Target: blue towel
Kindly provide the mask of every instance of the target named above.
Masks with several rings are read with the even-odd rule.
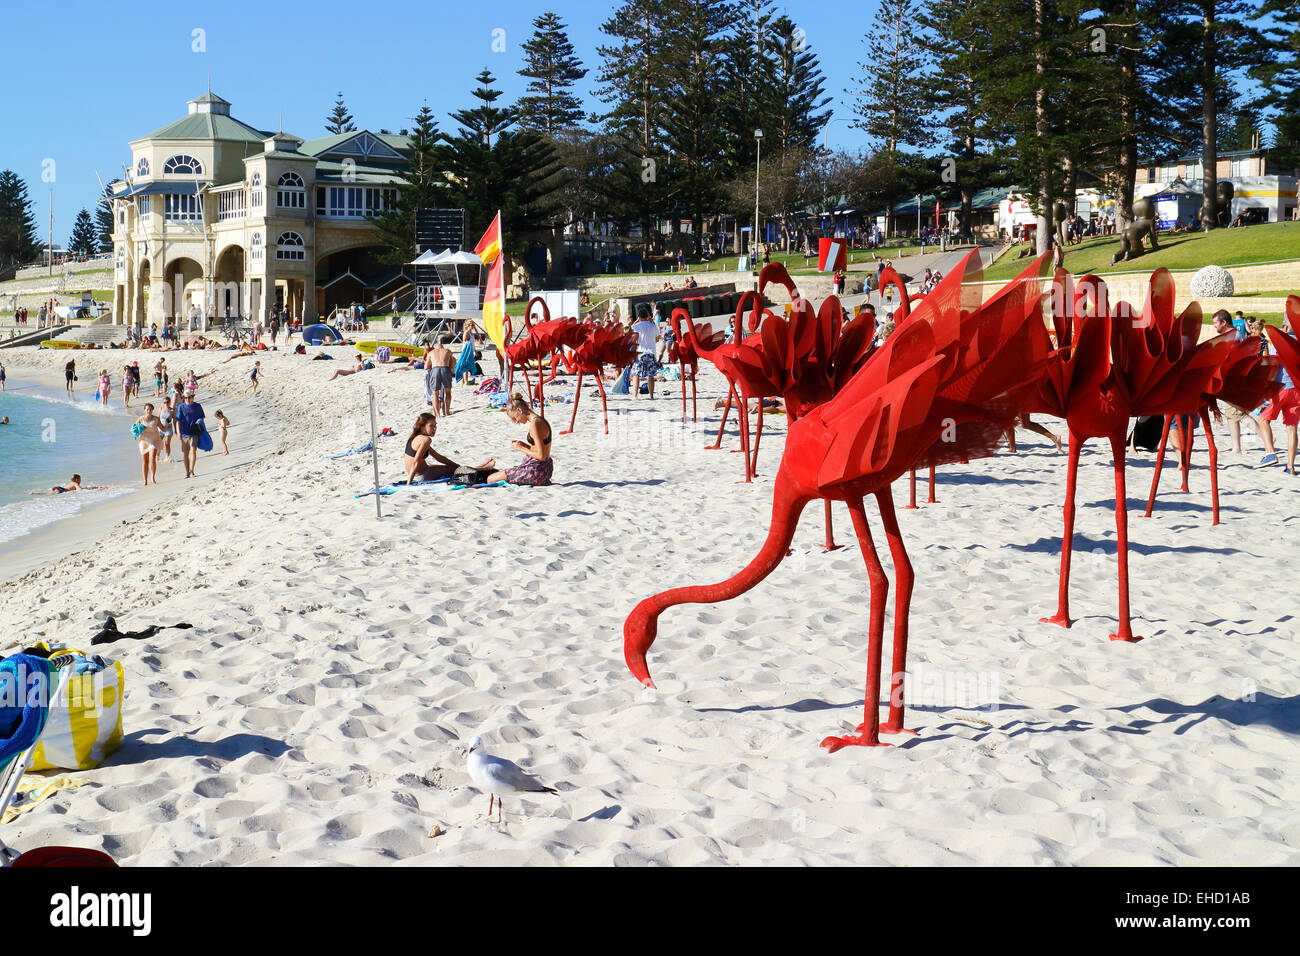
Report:
[[[464,346],[460,356],[453,372],[453,380],[459,380],[463,374],[467,373],[472,374],[476,374],[477,364],[475,357],[475,351],[472,341],[467,341]]]
[[[373,451],[373,442],[369,441],[357,447],[345,452],[333,455],[325,456],[328,459],[337,459],[350,456],[361,453]]]
[[[624,369],[618,380],[610,390],[612,394],[618,394],[623,395],[630,394],[630,366]]]
[[[47,660],[23,654],[17,654],[0,661],[0,768],[6,767],[13,758],[39,741],[48,713],[52,670]]]
[[[411,484],[399,483],[382,486],[379,490],[380,495],[390,495],[402,491],[412,491],[445,485],[449,480],[449,476],[428,481],[418,481]],[[373,488],[354,496],[355,499],[369,496],[375,493]]]

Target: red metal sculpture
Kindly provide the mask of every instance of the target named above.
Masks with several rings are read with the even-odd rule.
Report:
[[[1210,420],[1211,410],[1217,417],[1219,399],[1246,410],[1257,407],[1280,391],[1282,383],[1276,379],[1278,360],[1261,355],[1256,339],[1237,340],[1234,330],[1199,344],[1197,349],[1212,349],[1221,356],[1220,362],[1201,400],[1198,412],[1209,450],[1212,505],[1212,525],[1218,525],[1220,512],[1217,467],[1217,451]],[[1169,415],[1165,420],[1144,518],[1151,516],[1162,473],[1165,452],[1172,424],[1176,421],[1181,440],[1179,453],[1183,493],[1188,491],[1188,477],[1196,423],[1179,417]]]
[[[984,307],[962,309],[963,282],[979,278],[979,256],[974,253],[940,282],[920,309],[926,321],[909,322],[872,353],[833,396],[792,422],[776,479],[770,532],[760,552],[743,571],[718,585],[677,588],[640,601],[624,623],[625,659],[634,677],[653,688],[645,657],[656,636],[659,616],[669,607],[686,603],[717,603],[743,594],[772,572],[786,554],[803,508],[815,498],[844,501],[849,508],[872,584],[865,717],[856,734],[826,738],[821,744],[832,751],[847,745],[880,746],[879,733],[907,732],[903,725],[908,615],[913,575],[898,527],[890,489],[891,482],[915,466],[991,455],[1008,423],[1028,401],[1042,378],[1047,351],[1039,304],[1046,255]],[[880,674],[887,581],[873,544],[863,504],[867,494],[876,497],[897,575],[889,719],[883,726],[879,720]]]
[[[573,402],[574,406],[569,428],[559,434],[571,434],[574,428],[584,373],[594,376],[601,396],[604,419],[605,435],[609,434],[606,395],[602,380],[602,373],[604,365],[613,365],[620,371],[632,363],[637,355],[637,334],[623,329],[622,325],[606,326],[595,323],[580,323],[579,328],[585,336],[566,359],[569,370],[577,373],[577,383]]]
[[[525,337],[505,347],[508,387],[513,388],[513,377],[516,367],[523,371],[528,392],[540,405],[544,416],[543,365],[550,358],[554,366],[554,355],[565,347],[574,348],[583,339],[583,333],[577,320],[572,318],[551,319],[548,306],[542,297],[534,297],[529,301],[524,314]],[[528,367],[537,364],[539,378],[535,393],[528,376]],[[535,306],[540,307],[543,320],[535,325],[530,321]],[[504,322],[504,337],[507,342],[511,336],[511,319],[506,315]]]
[[[688,312],[681,308],[674,308],[670,319],[674,340],[668,354],[669,362],[678,362],[681,375],[682,405],[682,423],[686,423],[686,384],[688,376],[688,367],[691,386],[692,422],[698,422],[698,410],[696,402],[696,382],[700,358],[694,347],[694,342],[683,334],[681,323],[683,319],[690,325],[691,319]],[[694,327],[696,338],[707,343],[707,347],[712,350],[723,344],[725,340],[725,331],[713,332],[708,324]],[[725,427],[725,413],[722,426]],[[719,445],[722,431],[720,427]],[[732,393],[729,391],[728,403]]]
[[[1147,302],[1140,316],[1126,303],[1118,303],[1112,314],[1104,282],[1089,274],[1073,282],[1068,273],[1058,273],[1053,294],[1053,319],[1060,348],[1048,366],[1048,374],[1031,411],[1040,411],[1065,418],[1069,429],[1069,453],[1057,614],[1042,621],[1070,627],[1068,592],[1075,511],[1076,477],[1082,444],[1090,438],[1108,438],[1113,456],[1119,575],[1118,627],[1111,640],[1137,641],[1131,629],[1128,580],[1128,543],[1125,473],[1126,436],[1130,418],[1139,415],[1194,415],[1222,356],[1214,349],[1197,349],[1202,314],[1194,302],[1175,319],[1173,277],[1162,267],[1151,276]]]

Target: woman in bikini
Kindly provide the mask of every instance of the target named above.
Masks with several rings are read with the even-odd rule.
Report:
[[[142,460],[143,485],[148,486],[152,477],[153,483],[157,484],[156,473],[158,457],[163,445],[160,427],[160,420],[154,413],[153,403],[146,403],[144,407],[145,414],[135,422],[132,428]]]
[[[174,416],[171,397],[165,397],[163,401],[163,408],[159,415],[159,433],[163,443],[163,454],[170,463],[172,460],[171,443],[174,430]]]
[[[102,369],[99,378],[99,396],[101,404],[106,407],[109,402],[109,397],[111,389],[111,379],[106,369]]]
[[[549,485],[553,472],[553,459],[551,455],[552,431],[548,421],[534,412],[528,402],[521,394],[515,392],[506,407],[508,417],[517,424],[529,424],[529,439],[527,443],[516,440],[510,444],[526,456],[518,467],[494,472],[487,480],[493,482],[504,480],[513,484],[538,486]]]
[[[432,442],[437,430],[437,417],[426,411],[418,416],[405,448],[404,464],[408,484],[426,481],[433,481],[454,474],[461,465],[433,450]],[[492,458],[477,466],[479,471],[491,471],[496,465]],[[436,464],[429,462],[430,457],[435,460]]]

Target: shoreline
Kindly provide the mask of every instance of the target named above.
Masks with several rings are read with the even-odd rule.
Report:
[[[196,480],[184,481],[182,464],[159,461],[158,483],[143,487],[138,476],[118,496],[88,505],[72,515],[52,521],[0,544],[0,589],[39,571],[45,564],[82,553],[97,546],[110,546],[112,529],[138,521],[185,492],[205,488],[274,452],[283,438],[276,429],[255,431],[259,437],[244,447],[235,428],[230,429],[232,445],[229,459],[218,452],[199,455]],[[24,350],[6,349],[6,368],[21,371],[21,378],[10,375],[10,382],[40,389],[44,399],[52,392],[66,395],[62,373],[63,355],[55,360],[56,368],[27,362]],[[222,401],[222,408],[235,423],[254,420],[253,408],[238,399],[226,400],[217,396],[206,396],[200,382],[200,403]],[[146,403],[160,404],[161,398],[140,396],[129,412],[120,406],[120,391],[116,391],[110,407],[122,419],[135,418]],[[138,453],[132,444],[123,440],[122,455],[139,467]],[[121,354],[145,364],[142,356],[154,354],[145,350],[116,350],[114,356]],[[217,405],[209,410],[205,403],[205,410],[214,415]],[[178,443],[173,439],[173,454]]]

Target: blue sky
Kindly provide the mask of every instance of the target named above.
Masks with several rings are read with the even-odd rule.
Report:
[[[5,35],[23,42],[9,46],[11,67],[0,91],[0,169],[12,169],[28,183],[43,238],[48,223],[48,160],[54,160],[54,241],[66,244],[77,209],[91,206],[99,193],[95,171],[106,181],[121,175],[121,164],[130,160],[127,143],[185,114],[187,100],[204,92],[211,72],[212,90],[231,102],[233,115],[257,128],[276,128],[283,110],[285,131],[305,137],[322,135],[324,119],[340,89],[359,128],[400,130],[426,99],[446,131],[454,127],[448,112],[469,105],[473,77],[485,66],[497,76],[506,102],[522,93],[520,44],[531,35],[533,17],[550,8],[561,16],[589,73],[582,92],[594,94],[599,26],[615,7],[613,0],[548,0],[465,3],[392,1],[381,3],[230,0],[219,5],[149,4],[110,5],[73,0],[47,7],[0,0]],[[864,147],[865,137],[845,121],[852,114],[845,92],[865,48],[861,40],[877,9],[874,2],[849,11],[841,4],[790,3],[786,9],[819,55],[836,112],[827,134],[832,148]],[[493,30],[505,30],[505,51],[493,52]],[[15,84],[13,66],[22,71],[22,81]],[[592,95],[586,108],[600,106]]]

